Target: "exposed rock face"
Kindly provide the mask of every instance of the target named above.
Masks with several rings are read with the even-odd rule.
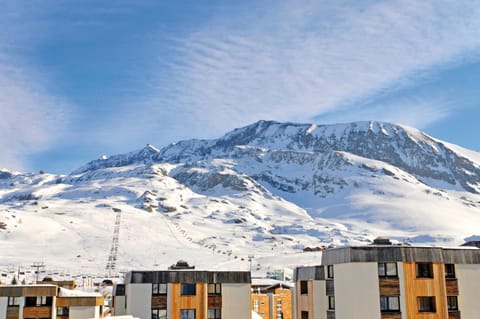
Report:
[[[480,166],[471,159],[458,153],[443,142],[435,139],[416,129],[380,122],[357,122],[346,124],[324,125],[282,123],[267,121],[260,121],[249,126],[237,129],[216,140],[188,140],[172,144],[159,151],[150,145],[139,151],[94,161],[79,169],[74,174],[106,167],[116,167],[138,163],[163,162],[180,163],[184,162],[192,164],[197,161],[218,158],[248,160],[260,167],[265,160],[271,163],[294,163],[298,165],[314,166],[317,174],[311,181],[297,180],[298,184],[302,187],[315,181],[325,184],[329,180],[318,176],[320,172],[349,163],[342,155],[342,152],[387,163],[415,176],[420,180],[429,179],[449,184],[453,187],[458,186],[471,193],[480,193]],[[262,172],[251,177],[263,181],[280,190],[293,191],[289,185],[281,183],[267,172]],[[225,176],[210,176],[210,180],[204,186],[215,186],[219,178],[225,179]],[[176,176],[183,180],[187,177],[184,172]],[[193,177],[200,174],[191,172]]]
[[[210,158],[241,158],[250,157],[259,163],[267,154],[270,160],[276,162],[294,162],[301,164],[318,160],[318,169],[327,169],[333,165],[342,165],[338,161],[342,157],[335,152],[346,152],[354,155],[387,163],[403,170],[421,179],[432,179],[454,185],[459,185],[468,192],[479,193],[480,185],[480,168],[478,164],[447,146],[445,143],[430,137],[421,131],[392,124],[375,122],[362,122],[338,125],[327,125],[319,126],[308,124],[298,124],[261,121],[246,127],[234,130],[218,140],[208,141],[184,141],[164,148],[154,157],[158,161],[184,162]]]

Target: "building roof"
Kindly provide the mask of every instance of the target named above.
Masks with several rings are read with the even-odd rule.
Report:
[[[322,254],[322,258],[321,265],[296,267],[294,275],[294,281],[311,280],[325,280],[325,273],[324,269],[325,265],[331,265],[345,263],[368,262],[432,262],[450,264],[480,264],[480,249],[473,247],[453,247],[449,248],[445,247],[421,246],[394,245],[388,244],[378,244],[376,245],[352,246],[338,247],[325,250]]]
[[[162,271],[132,271],[128,272],[125,278],[125,284],[138,283],[251,283],[251,275],[250,271],[210,271],[188,270],[164,270]]]
[[[458,264],[480,264],[480,249],[463,247],[459,248],[425,247],[398,245],[369,245],[367,246],[351,246],[334,248],[324,251],[322,255],[322,265],[357,262],[434,262]]]
[[[55,285],[45,284],[47,285],[4,285],[0,286],[0,297],[14,297],[33,296],[31,297],[38,296],[56,296],[58,287]]]

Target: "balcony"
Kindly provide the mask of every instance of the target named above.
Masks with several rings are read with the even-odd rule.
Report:
[[[461,311],[451,311],[453,312],[449,312],[449,316],[448,319],[461,319],[460,312]]]
[[[28,318],[51,318],[52,316],[52,307],[48,306],[32,306],[28,307],[24,307],[23,310],[23,318],[27,319]]]
[[[18,319],[19,317],[19,307],[17,306],[10,306],[7,308],[6,319]]]
[[[458,283],[457,279],[446,279],[446,287],[447,295],[452,296],[458,296],[459,294]]]

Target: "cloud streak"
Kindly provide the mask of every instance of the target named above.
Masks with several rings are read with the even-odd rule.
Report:
[[[222,133],[229,129],[261,119],[306,121],[340,110],[376,115],[380,105],[361,110],[353,106],[357,102],[406,87],[424,79],[437,68],[445,68],[473,57],[480,47],[480,7],[473,1],[419,1],[357,2],[292,1],[283,6],[273,2],[269,7],[212,19],[209,24],[183,38],[171,40],[171,49],[176,51],[176,60],[159,63],[156,76],[147,83],[152,89],[141,103],[149,117],[169,121],[172,130],[181,131],[186,125],[193,136],[203,136]],[[423,109],[415,118],[402,117],[403,111],[394,111],[395,105],[385,106],[391,121],[407,121],[403,124],[422,126],[445,117],[453,106],[450,100],[417,100],[409,100],[412,111]],[[442,112],[436,115],[432,103],[437,103]]]
[[[15,43],[15,40],[20,41],[27,40],[25,30],[26,26],[21,24],[20,29],[15,29],[15,23],[11,20],[22,19],[23,11],[13,6],[4,12],[0,22],[0,43],[0,150],[0,167],[17,170],[32,169],[32,158],[36,152],[44,151],[53,145],[65,131],[71,111],[71,105],[61,98],[48,92],[48,78],[40,74],[23,60],[19,53],[21,47],[26,44]]]

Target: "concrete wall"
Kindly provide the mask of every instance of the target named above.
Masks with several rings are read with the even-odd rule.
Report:
[[[313,304],[313,314],[312,319],[321,319],[325,318],[328,305],[328,300],[326,296],[326,288],[325,281],[316,280],[312,282]]]
[[[473,319],[480,318],[480,299],[479,295],[480,291],[480,265],[473,265],[457,264],[455,266],[456,276],[458,280],[459,295],[458,298],[458,304],[462,319]]]
[[[379,291],[378,268],[377,263],[369,262],[365,263],[358,263],[340,264],[334,265],[335,309],[336,319],[354,319],[358,318],[379,319],[381,318],[380,310]]]
[[[124,296],[115,296],[114,299],[114,314],[117,316],[126,315],[125,298]]]
[[[250,284],[234,284],[222,283],[222,318],[235,319],[246,319],[250,318],[251,314],[250,305]]]
[[[8,305],[8,297],[0,297],[0,319],[6,318],[7,307]]]
[[[402,262],[397,262],[397,273],[399,278],[400,294],[400,304],[401,318],[404,319],[409,319],[407,318],[406,303],[406,297],[405,299],[406,293],[405,280],[403,264]]]
[[[94,318],[98,319],[100,317],[99,314],[99,306],[88,306],[90,307],[84,306],[86,307],[70,307],[69,310],[69,319],[77,319]]]
[[[152,289],[152,284],[127,284],[126,287],[126,296],[127,314],[140,318],[151,318],[151,311]]]

